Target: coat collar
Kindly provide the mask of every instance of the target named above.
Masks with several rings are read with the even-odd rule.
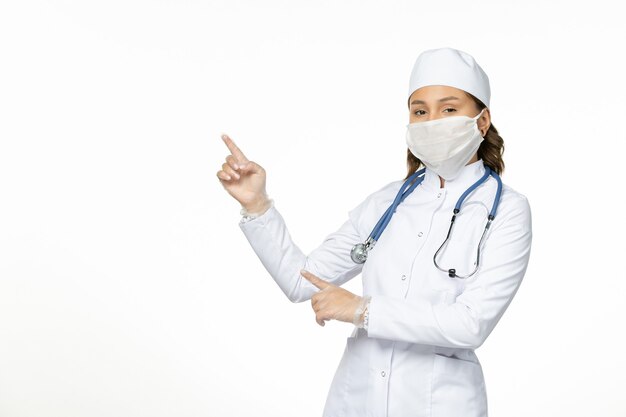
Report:
[[[443,189],[440,186],[440,179],[438,175],[428,167],[426,167],[424,180],[421,185],[431,191],[442,191],[444,190],[449,193],[462,193],[485,174],[485,169],[482,158],[463,167],[457,177],[452,180],[445,181]]]

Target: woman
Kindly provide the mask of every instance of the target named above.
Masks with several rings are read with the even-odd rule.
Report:
[[[292,240],[282,217],[265,191],[265,170],[255,162],[249,161],[229,137],[222,137],[231,152],[217,175],[226,190],[242,205],[241,229],[268,272],[292,302],[311,300],[317,323],[323,326],[326,320],[333,319],[355,324],[329,389],[323,416],[328,417],[376,416],[487,417],[487,396],[481,365],[474,351],[486,340],[512,300],[524,276],[529,259],[532,236],[530,208],[526,197],[501,183],[503,142],[491,121],[489,108],[490,90],[487,75],[469,54],[452,48],[425,50],[416,60],[410,77],[408,103],[410,113],[406,136],[408,173],[404,179],[391,182],[372,193],[350,211],[347,221],[336,231],[328,235],[319,247],[306,256]],[[355,246],[366,241],[388,208],[392,216],[373,245]],[[363,296],[356,295],[339,286],[362,272]]]

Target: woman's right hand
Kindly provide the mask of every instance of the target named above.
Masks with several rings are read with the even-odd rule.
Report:
[[[217,172],[217,176],[221,183],[228,193],[240,203],[248,212],[255,213],[262,213],[269,207],[270,202],[266,192],[266,174],[265,169],[256,163],[247,159],[243,153],[228,135],[224,134],[221,137],[230,151],[230,154],[226,156],[226,162],[222,164],[222,169]]]

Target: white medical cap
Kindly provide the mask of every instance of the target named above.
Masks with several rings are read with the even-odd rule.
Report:
[[[424,51],[417,57],[411,73],[408,94],[409,98],[414,91],[424,86],[433,85],[444,85],[454,87],[465,91],[473,95],[489,107],[490,103],[490,86],[488,77],[472,56],[462,51],[447,47]]]

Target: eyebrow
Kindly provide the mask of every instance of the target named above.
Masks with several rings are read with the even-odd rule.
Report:
[[[454,96],[448,96],[438,100],[438,102],[441,102],[453,100],[459,100],[459,98]],[[409,104],[426,104],[426,102],[421,100],[414,100]]]

